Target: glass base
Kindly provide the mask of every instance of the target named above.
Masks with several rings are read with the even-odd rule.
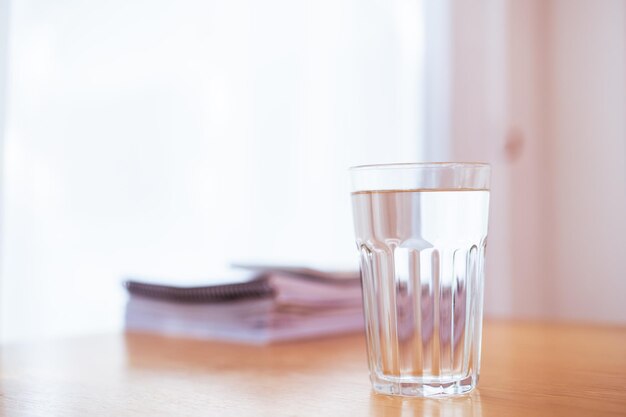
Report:
[[[388,378],[372,376],[372,384],[374,391],[381,394],[402,396],[419,397],[445,397],[466,394],[476,387],[478,381],[477,377],[469,376],[463,379],[444,380],[443,378],[436,381],[421,381],[419,377],[412,380],[393,378]]]

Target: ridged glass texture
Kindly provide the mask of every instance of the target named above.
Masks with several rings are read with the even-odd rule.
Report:
[[[466,393],[477,385],[480,366],[484,269],[489,197],[487,189],[448,189],[359,191],[352,194],[357,246],[360,255],[369,365],[374,390],[385,394],[417,396],[442,396]]]

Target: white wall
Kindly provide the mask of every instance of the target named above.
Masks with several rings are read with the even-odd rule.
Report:
[[[518,317],[551,318],[551,302],[547,284],[552,279],[548,273],[549,237],[552,223],[548,214],[551,209],[546,199],[551,178],[545,167],[552,162],[545,150],[547,141],[551,139],[546,136],[545,127],[546,118],[551,117],[546,111],[546,54],[553,53],[546,50],[546,39],[549,23],[545,14],[546,2],[540,1],[509,1],[506,17],[508,24],[507,37],[507,112],[505,136],[499,149],[499,154],[506,168],[506,177],[509,200],[507,208],[508,212],[509,244],[506,255],[510,260],[510,275],[507,279],[511,295],[508,305],[502,307],[507,313]]]
[[[4,165],[4,144],[6,128],[5,129],[6,111],[6,93],[8,60],[9,6],[9,0],[0,0],[0,235],[4,228],[2,223],[3,217],[3,205],[4,195],[3,191]],[[1,267],[3,260],[2,255],[1,238],[0,241],[0,295],[4,289],[2,287],[3,283],[1,275]],[[0,308],[0,335],[2,330],[1,318],[2,318],[2,311]]]
[[[0,185],[2,178],[2,148],[5,131],[6,107],[6,92],[8,61],[8,45],[9,23],[9,0],[0,0]],[[2,193],[0,187],[0,199]],[[0,208],[1,206],[1,199],[0,201]]]
[[[510,315],[513,296],[511,284],[511,259],[508,252],[511,245],[509,200],[511,192],[508,181],[508,165],[502,151],[506,137],[508,112],[507,103],[508,86],[506,54],[509,46],[507,39],[508,24],[507,15],[507,3],[497,0],[465,1],[451,1],[450,78],[450,159],[461,161],[483,161],[492,163],[489,237],[487,251],[487,274],[485,292],[485,314],[490,315]]]
[[[626,275],[622,266],[626,250],[626,86],[626,3],[615,0],[558,0],[498,1],[455,1],[452,49],[453,72],[451,101],[453,133],[452,148],[455,159],[488,160],[494,165],[485,312],[494,316],[612,322],[626,322]]]
[[[620,322],[626,321],[626,202],[626,2],[614,0],[591,1],[579,0],[552,0],[549,10],[549,40],[547,99],[547,151],[550,163],[547,168],[551,181],[548,198],[553,207],[550,232],[546,237],[549,242],[551,283],[549,290],[552,316],[560,318]]]
[[[118,283],[125,274],[206,278],[214,268],[229,261],[254,258],[325,263],[351,262],[354,258],[346,171],[348,164],[419,160],[422,131],[430,142],[423,154],[428,159],[485,160],[494,164],[485,312],[491,316],[530,317],[626,322],[623,299],[626,289],[623,268],[626,202],[625,2],[608,0],[460,0],[423,3],[428,15],[425,33],[421,31],[418,1],[279,1],[127,1],[95,3],[24,0],[11,5],[8,93],[3,177],[1,326],[4,340],[113,329],[119,327],[124,297]],[[0,1],[0,20],[9,3]],[[424,37],[426,66],[421,62]]]

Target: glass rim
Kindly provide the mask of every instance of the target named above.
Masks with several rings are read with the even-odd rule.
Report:
[[[350,171],[356,171],[374,169],[400,169],[423,168],[491,168],[491,164],[484,162],[409,162],[407,163],[392,163],[370,164],[352,166],[347,169]]]

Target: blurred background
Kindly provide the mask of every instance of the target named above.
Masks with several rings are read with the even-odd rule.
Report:
[[[485,309],[487,316],[626,324],[626,2],[622,0],[230,0],[132,0],[103,2],[23,0],[0,0],[0,152],[1,158],[0,337],[3,342],[121,329],[125,297],[119,282],[128,275],[211,279],[230,262],[266,262],[356,268],[347,167],[367,163],[458,160],[486,161],[494,165]]]

